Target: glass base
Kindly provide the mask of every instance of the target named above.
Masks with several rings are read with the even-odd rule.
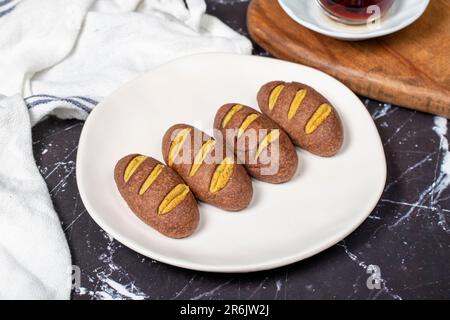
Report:
[[[337,16],[333,13],[329,11],[326,7],[324,7],[320,0],[316,0],[316,2],[320,7],[325,15],[335,21],[343,24],[350,25],[359,26],[373,23],[373,22],[377,21],[377,19],[373,20],[363,20],[347,19],[343,17]],[[380,19],[381,21],[381,16]]]

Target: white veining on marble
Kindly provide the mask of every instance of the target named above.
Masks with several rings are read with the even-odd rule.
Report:
[[[84,209],[63,229],[64,233],[65,232],[69,229],[77,222],[80,217],[84,215],[87,211],[88,210]]]
[[[194,274],[191,278],[180,291],[177,292],[176,295],[171,298],[171,300],[174,300],[178,298],[191,286],[193,282],[196,277],[196,274]]]
[[[224,287],[230,284],[232,280],[232,279],[223,283],[208,291],[202,293],[198,295],[191,298],[191,300],[199,300],[204,298],[208,298],[212,297],[215,293],[219,291]]]
[[[268,277],[265,277],[263,281],[260,282],[260,283],[255,289],[249,296],[247,299],[249,300],[253,298],[261,289],[264,289],[264,285],[268,279]]]
[[[371,265],[379,265],[375,263],[373,263],[367,264],[366,262],[361,260],[358,256],[350,251],[347,246],[345,240],[340,241],[337,245],[343,248],[348,257],[364,270],[367,270],[368,266]],[[376,294],[371,298],[373,299],[377,299],[380,294],[384,293],[388,295],[392,298],[396,300],[402,300],[402,299],[399,295],[394,293],[392,288],[387,287],[387,281],[381,277],[380,279],[381,285],[381,289],[377,290]]]
[[[408,203],[396,202],[409,207],[409,209],[397,219],[394,223],[390,225],[390,229],[397,227],[410,218],[417,208],[422,209],[429,209],[437,215],[438,219],[438,224],[445,233],[450,233],[450,230],[447,219],[449,210],[442,208],[439,204],[443,191],[447,189],[450,184],[450,162],[449,143],[447,137],[448,126],[447,119],[440,117],[434,117],[434,123],[433,130],[439,138],[438,156],[436,162],[434,177],[431,183],[420,193],[416,202],[412,203]],[[386,199],[382,199],[382,201],[387,201]]]
[[[288,281],[288,279],[289,274],[288,270],[286,270],[284,280],[284,300],[288,299],[287,298]]]
[[[42,176],[46,180],[53,179],[55,174],[57,175],[57,181],[53,188],[49,190],[50,195],[54,196],[61,192],[64,192],[66,187],[68,183],[68,179],[75,174],[76,164],[74,160],[67,160],[78,150],[76,145],[72,150],[66,150],[67,153],[63,159],[52,164],[51,168],[47,167],[38,167]],[[39,156],[43,157],[47,155],[49,150],[53,147],[53,143],[48,143],[43,146],[44,149]],[[58,131],[56,132],[64,131],[68,128]],[[52,136],[56,133],[54,133],[48,136]]]
[[[274,299],[276,300],[278,298],[278,294],[281,292],[282,286],[283,285],[281,280],[276,280],[275,284],[276,286],[275,296]]]
[[[388,199],[386,199],[382,198],[381,200],[380,198],[380,202],[385,202],[393,204],[397,204],[399,205],[406,206],[410,207],[414,209],[416,208],[425,209],[432,209],[431,207],[423,205],[420,205],[416,203],[411,203],[400,201],[396,201]]]
[[[129,299],[136,300],[142,300],[146,298],[146,295],[142,293],[138,292],[139,293],[135,293],[132,291],[136,291],[136,287],[130,284],[128,285],[123,285],[109,278],[108,277],[105,281],[112,289],[116,290],[116,292],[124,297],[131,298]]]
[[[402,130],[407,124],[411,122],[416,113],[416,111],[413,111],[408,118],[399,126],[397,128],[394,132],[383,144],[384,147],[390,144],[394,137],[396,137]]]
[[[439,221],[438,224],[445,232],[450,233],[449,226],[447,220],[447,214],[440,209],[439,202],[443,191],[447,189],[450,184],[450,161],[449,142],[446,136],[448,131],[448,123],[447,119],[440,117],[434,117],[434,125],[433,129],[440,139],[439,150],[440,148],[440,165],[438,178],[434,180],[433,184],[433,188],[431,192],[431,206],[437,208],[435,212],[438,216]]]
[[[40,139],[33,140],[33,145],[40,143],[45,140],[48,140],[48,138],[55,136],[62,133],[62,132],[69,131],[75,128],[76,127],[82,126],[82,123],[78,122],[75,122],[77,123],[68,126],[60,130],[56,131],[53,132],[48,135],[45,136]],[[51,144],[50,145],[51,147]]]
[[[75,162],[71,160],[67,161],[69,157],[70,157],[77,151],[78,147],[79,146],[75,146],[62,160],[57,162],[53,164],[54,166],[52,170],[44,175],[44,179],[48,179],[52,174],[60,168],[62,167],[66,172],[71,171],[74,167]],[[52,147],[52,144],[47,145]]]
[[[384,104],[380,104],[381,108],[376,109],[376,111],[372,113],[372,116],[373,120],[377,120],[381,118],[385,117],[391,114],[396,111],[397,111],[397,108],[393,108],[391,104],[383,103]],[[367,107],[370,101],[370,100],[366,99],[364,102],[364,103]]]
[[[113,258],[116,252],[121,246],[109,235],[106,232],[102,231],[104,238],[108,240],[106,250],[99,256],[99,260],[104,264],[92,271],[96,276],[97,279],[89,277],[90,282],[94,283],[93,290],[86,290],[83,287],[75,291],[75,294],[82,296],[83,295],[87,295],[92,299],[117,300],[131,299],[132,300],[141,300],[149,298],[142,290],[136,287],[133,280],[127,271],[113,261]],[[119,283],[126,279],[125,284]],[[121,281],[116,280],[118,277]],[[112,278],[114,275],[115,279]]]
[[[393,181],[391,182],[385,187],[384,192],[387,192],[392,186],[396,184],[404,177],[408,174],[428,161],[432,160],[432,157],[437,153],[435,152],[434,152],[427,155],[421,160],[415,164],[411,166],[406,170],[397,178]]]

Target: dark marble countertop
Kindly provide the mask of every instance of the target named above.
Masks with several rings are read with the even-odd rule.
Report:
[[[167,265],[142,256],[117,242],[101,229],[90,217],[83,205],[77,189],[75,170],[77,146],[83,122],[73,120],[65,121],[50,118],[33,128],[34,152],[39,168],[46,181],[69,243],[74,263],[81,268],[81,288],[73,292],[73,299],[324,299],[397,299],[450,298],[450,187],[450,161],[447,120],[367,99],[361,97],[377,126],[384,145],[388,169],[387,183],[381,199],[369,218],[354,232],[343,241],[316,256],[288,266],[269,271],[247,274],[219,274],[191,271]],[[248,0],[208,0],[208,12],[219,17],[234,29],[248,36],[245,21]],[[369,289],[370,285],[370,265],[379,266],[382,287]],[[255,54],[268,55],[263,50],[255,46]]]

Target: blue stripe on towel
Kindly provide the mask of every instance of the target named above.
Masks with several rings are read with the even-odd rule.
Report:
[[[38,95],[33,95],[25,98],[25,100],[27,100],[32,99],[37,97],[48,98],[57,99],[61,99],[61,97],[58,97],[53,95],[41,94],[36,94]]]
[[[10,8],[0,12],[0,18],[1,18],[11,12],[17,7],[15,6],[13,6]]]
[[[47,104],[51,102],[55,102],[60,101],[69,103],[74,106],[77,107],[86,112],[89,113],[92,111],[92,107],[86,105],[76,100],[72,99],[73,97],[64,98],[48,95],[36,95],[25,98],[25,100],[28,108],[30,109],[40,105]],[[98,103],[94,100],[89,98],[83,97],[82,96],[83,100],[89,100],[89,102],[95,106]],[[30,102],[28,102],[29,100],[35,98],[43,98]]]
[[[72,100],[66,99],[55,100],[53,99],[40,99],[42,100],[38,100],[31,103],[27,103],[28,109],[31,109],[37,106],[43,105],[52,102],[62,101],[67,102],[73,105],[74,106],[79,108],[84,111],[88,113],[90,113],[92,109],[77,102]]]
[[[90,103],[94,105],[97,105],[98,103],[98,101],[94,100],[93,99],[81,96],[74,96],[69,98],[77,98],[85,101]]]
[[[14,1],[15,0],[0,0],[0,6],[3,6],[8,4]]]
[[[78,102],[78,101],[70,99],[63,99],[65,98],[59,100],[64,101],[72,104],[82,109],[88,113],[90,113],[92,110],[92,108],[88,107],[87,106],[83,104]]]
[[[26,103],[28,108],[30,109],[37,105],[44,104],[55,101],[54,99],[41,99],[43,100],[38,100],[31,103]]]
[[[38,98],[48,98],[56,100],[69,99],[73,100],[74,99],[78,99],[89,103],[95,106],[96,105],[98,104],[98,101],[94,100],[94,99],[82,96],[78,96],[60,97],[52,95],[43,94],[39,94],[37,95],[33,95],[25,98],[27,101],[31,99]]]

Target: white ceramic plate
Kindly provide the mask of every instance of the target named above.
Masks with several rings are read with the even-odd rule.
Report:
[[[408,26],[418,19],[424,12],[428,5],[430,0],[396,0],[388,14],[383,18],[379,24],[373,25],[351,26],[336,22],[328,17],[323,13],[316,0],[278,0],[280,5],[287,14],[294,20],[305,27],[322,34],[335,38],[343,40],[361,40],[373,38],[393,33]]]
[[[141,254],[169,264],[191,269],[221,272],[248,272],[278,267],[304,259],[331,246],[345,237],[366,219],[377,203],[385,185],[386,166],[383,148],[376,128],[366,108],[350,90],[337,80],[312,68],[269,58],[223,54],[204,54],[185,57],[160,67],[123,86],[98,105],[89,117],[82,131],[77,158],[77,178],[80,194],[89,213],[98,224],[120,242]],[[176,240],[165,237],[143,223],[131,212],[117,190],[113,178],[113,169],[117,160],[129,153],[143,153],[161,160],[161,139],[167,127],[180,122],[189,123],[211,134],[215,111],[225,102],[240,102],[257,108],[256,93],[263,83],[277,79],[301,81],[319,90],[338,110],[344,123],[345,139],[342,151],[334,158],[321,158],[298,149],[302,169],[290,183],[275,185],[254,181],[254,197],[250,206],[241,212],[230,213],[205,204],[200,204],[201,222],[198,230],[189,238]]]

